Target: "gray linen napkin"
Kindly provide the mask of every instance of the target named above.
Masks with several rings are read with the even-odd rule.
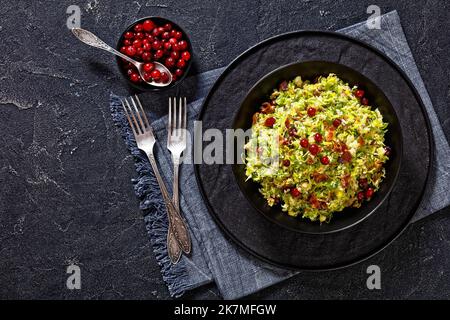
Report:
[[[112,94],[110,106],[113,118],[134,158],[138,177],[133,180],[136,194],[140,199],[147,230],[164,279],[172,296],[179,297],[187,290],[215,281],[222,296],[226,299],[235,299],[250,294],[288,278],[296,273],[271,266],[250,256],[226,240],[210,216],[201,198],[196,182],[192,164],[183,164],[180,175],[181,207],[191,231],[193,249],[191,257],[184,256],[176,266],[170,264],[165,245],[167,228],[166,212],[155,180],[147,159],[138,150],[121,108],[119,97]],[[425,217],[449,205],[450,199],[448,192],[450,188],[450,148],[414,61],[401,26],[398,12],[394,11],[381,16],[381,30],[368,30],[365,21],[339,31],[362,40],[382,50],[404,70],[415,85],[423,100],[432,124],[436,154],[433,164],[433,172],[423,201],[415,216],[414,221]],[[154,111],[147,111],[158,140],[155,149],[161,172],[167,184],[171,185],[172,172],[170,154],[166,148],[166,128],[167,118]],[[225,68],[220,68],[200,74],[187,80],[196,82],[196,99],[188,105],[189,129],[192,133],[194,120],[197,119],[203,100],[211,86]],[[191,163],[190,145],[184,162]]]

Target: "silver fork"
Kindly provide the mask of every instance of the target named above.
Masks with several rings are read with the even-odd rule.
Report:
[[[191,244],[188,229],[178,210],[174,205],[169,196],[169,194],[160,174],[158,168],[153,152],[153,148],[156,140],[141,103],[136,94],[135,99],[130,97],[131,105],[127,99],[122,100],[122,104],[127,118],[136,140],[137,146],[139,149],[146,153],[151,165],[160,188],[166,207],[169,221],[168,242],[168,250],[170,259],[176,263],[180,257],[171,257],[170,255],[172,251],[169,248],[169,239],[176,239],[175,243],[185,252],[190,252]]]
[[[171,151],[174,168],[173,195],[173,201],[175,208],[179,210],[179,170],[181,155],[186,148],[187,135],[186,130],[187,118],[186,114],[187,108],[186,98],[179,98],[179,103],[177,104],[177,97],[169,98],[168,130],[168,131],[167,148]]]

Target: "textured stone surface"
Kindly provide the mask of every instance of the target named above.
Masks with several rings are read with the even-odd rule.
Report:
[[[229,0],[217,2],[152,0],[118,1],[91,0],[87,1],[23,1],[3,3],[0,10],[1,59],[2,73],[0,77],[0,274],[0,298],[60,298],[64,299],[127,298],[163,299],[169,297],[147,240],[141,215],[129,180],[135,175],[132,162],[110,119],[107,102],[110,90],[124,94],[129,90],[118,73],[112,57],[85,46],[73,38],[66,27],[66,7],[78,3],[82,12],[82,27],[93,30],[107,42],[114,44],[122,30],[136,18],[148,15],[159,15],[174,19],[190,33],[196,53],[197,72],[225,65],[246,48],[270,36],[297,29],[316,29],[335,30],[367,18],[366,7],[374,1],[233,1]],[[256,298],[450,298],[450,221],[448,208],[435,215],[413,225],[392,245],[369,261],[343,270],[323,273],[305,273],[252,296]],[[450,98],[449,22],[448,17],[449,3],[445,1],[412,2],[405,1],[376,1],[383,12],[398,9],[412,51],[446,134],[450,138],[450,110],[447,106]],[[379,264],[383,271],[382,291],[367,291],[365,270],[369,264]],[[66,290],[66,267],[76,261],[82,269],[82,290]],[[213,285],[196,290],[185,297],[191,298],[218,298]]]

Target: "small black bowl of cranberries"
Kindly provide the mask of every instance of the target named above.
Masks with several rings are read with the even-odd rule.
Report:
[[[163,64],[172,74],[172,81],[169,85],[161,87],[153,86],[144,82],[136,68],[130,63],[119,57],[117,59],[120,70],[132,86],[142,91],[151,90],[159,90],[174,87],[184,79],[190,69],[192,62],[192,47],[189,38],[182,28],[170,20],[160,17],[146,17],[138,20],[129,26],[121,36],[117,45],[117,50],[137,61],[145,63],[143,67],[145,71],[144,76],[146,81],[152,81],[164,83],[169,81],[169,75],[155,69],[153,62],[158,62]]]

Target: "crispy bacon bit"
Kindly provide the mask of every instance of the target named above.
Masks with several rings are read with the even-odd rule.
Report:
[[[316,89],[313,91],[313,95],[316,96],[316,97],[321,95],[321,90],[320,89]]]
[[[313,171],[312,176],[313,178],[316,183],[318,183],[328,180],[328,175],[322,173],[314,172]]]
[[[344,142],[336,141],[338,142],[333,142],[333,150],[336,152],[344,152],[348,150],[348,148]]]
[[[275,107],[273,105],[268,102],[264,102],[261,107],[260,109],[261,113],[265,114],[269,114],[274,113],[275,109]]]
[[[286,118],[285,123],[286,128],[289,128],[290,126],[290,119],[288,118]]]
[[[329,130],[327,133],[326,137],[326,141],[332,141],[334,137],[334,133],[333,130]]]
[[[365,143],[364,138],[363,140],[362,136],[359,136],[357,140],[360,146],[363,146]]]
[[[350,175],[346,174],[348,175],[344,175],[341,179],[341,183],[342,187],[347,188],[347,187],[349,183]]]
[[[259,114],[257,111],[254,115],[253,113],[252,120],[252,124],[256,124],[258,120]]]
[[[328,206],[326,202],[324,201],[319,201],[319,205],[320,209],[325,210],[329,207]]]
[[[350,152],[349,151],[345,151],[344,153],[343,151],[342,158],[342,159],[344,163],[348,163],[352,160],[352,156]]]
[[[284,81],[280,83],[279,88],[280,91],[286,91],[288,87],[288,82],[286,81]]]
[[[315,208],[317,209],[320,208],[320,203],[316,196],[313,194],[311,195],[310,196],[308,200],[311,205]]]
[[[279,136],[279,143],[282,145],[287,145],[289,144],[289,140],[288,139],[281,136]]]

